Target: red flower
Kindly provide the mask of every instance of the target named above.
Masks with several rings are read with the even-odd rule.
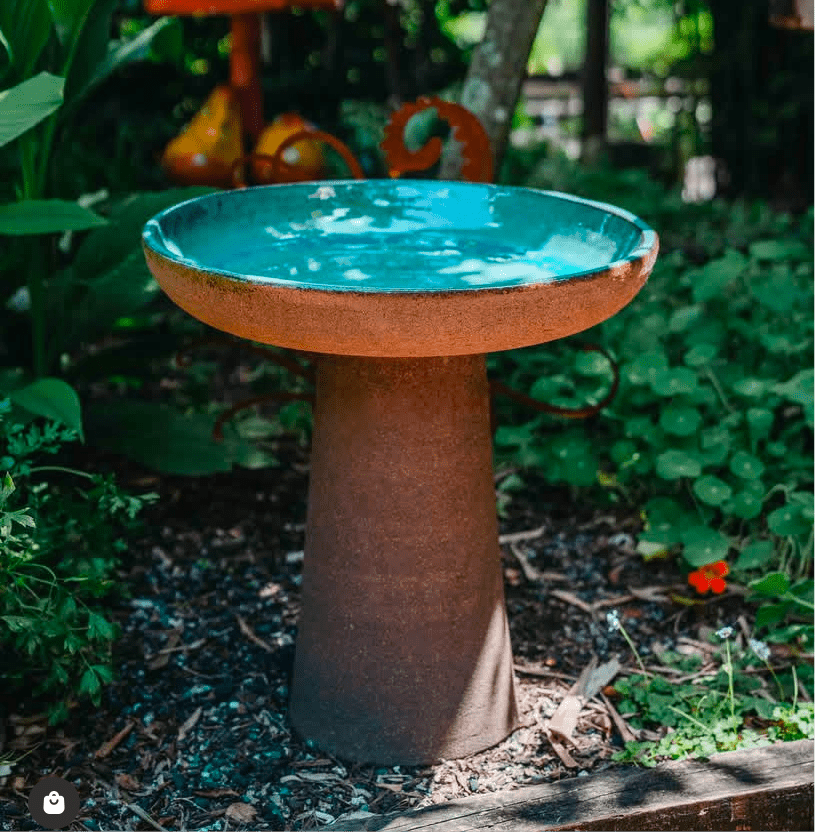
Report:
[[[726,587],[724,576],[728,574],[729,568],[726,562],[722,561],[718,561],[701,567],[688,575],[688,583],[694,587],[701,595],[710,590],[717,594],[723,593]]]

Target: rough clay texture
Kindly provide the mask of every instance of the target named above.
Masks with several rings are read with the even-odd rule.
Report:
[[[314,290],[240,281],[167,260],[145,246],[145,254],[151,270],[168,297],[193,316],[218,329],[251,340],[309,352],[380,357],[424,357],[478,354],[513,349],[559,339],[586,329],[608,319],[633,299],[648,277],[657,255],[657,245],[644,257],[588,276],[509,288],[440,292],[366,292]]]
[[[468,755],[498,742],[518,726],[512,664],[497,541],[486,372],[483,357],[371,360],[326,356],[319,362],[303,585],[303,611],[299,624],[291,707],[292,725],[322,748],[359,761],[410,764]]]

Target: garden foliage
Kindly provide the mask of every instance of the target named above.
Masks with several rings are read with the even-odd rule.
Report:
[[[106,598],[118,590],[114,571],[125,546],[121,535],[152,495],[133,497],[122,493],[109,478],[48,464],[48,458],[78,438],[76,431],[56,422],[30,418],[7,399],[0,401],[0,468],[5,472],[0,487],[0,676],[6,696],[45,702],[51,723],[64,719],[72,702],[87,696],[98,705],[102,687],[113,678],[111,646],[118,632],[105,611]]]
[[[812,577],[813,279],[812,212],[796,219],[759,204],[686,205],[639,173],[582,172],[560,161],[539,167],[529,184],[561,188],[628,207],[663,233],[663,248],[649,281],[629,307],[594,330],[565,343],[546,345],[490,358],[493,371],[538,399],[562,406],[576,406],[601,399],[611,383],[612,369],[602,355],[574,350],[575,342],[599,342],[618,362],[621,381],[615,401],[598,416],[584,422],[567,422],[506,408],[496,436],[497,457],[541,472],[552,481],[606,493],[607,498],[640,508],[645,525],[638,547],[645,558],[679,552],[688,570],[723,561],[750,589],[750,599],[761,603],[755,623],[760,631],[790,621],[811,621],[813,595]],[[801,624],[806,634],[801,648],[811,650],[812,627]]]

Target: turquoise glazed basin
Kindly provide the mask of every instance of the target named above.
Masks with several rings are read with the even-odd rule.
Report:
[[[621,209],[559,193],[483,184],[394,180],[356,180],[270,186],[215,193],[185,202],[157,214],[145,227],[143,241],[148,263],[167,294],[191,314],[220,329],[258,341],[318,352],[389,356],[454,355],[507,349],[559,338],[600,322],[628,303],[647,278],[657,253],[657,235],[637,218]]]

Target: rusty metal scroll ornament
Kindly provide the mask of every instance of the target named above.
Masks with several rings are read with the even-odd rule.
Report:
[[[423,97],[412,103],[406,103],[392,115],[384,130],[385,137],[380,146],[385,156],[391,178],[397,178],[406,173],[428,169],[440,159],[443,147],[441,139],[434,136],[422,147],[414,151],[409,150],[404,143],[404,131],[411,118],[419,113],[432,108],[450,125],[453,139],[461,145],[463,161],[460,178],[472,182],[491,182],[493,177],[493,160],[488,137],[477,117],[464,107],[437,97]]]

